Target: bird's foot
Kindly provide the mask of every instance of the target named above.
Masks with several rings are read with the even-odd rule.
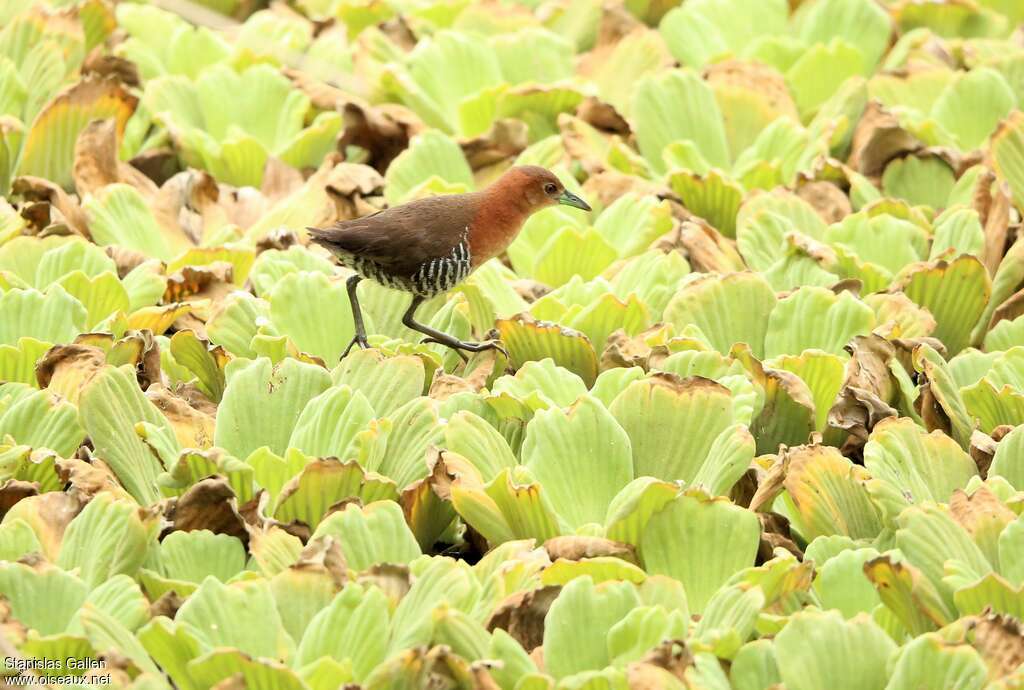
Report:
[[[468,358],[462,352],[480,352],[492,349],[496,350],[504,355],[509,360],[509,355],[506,349],[500,340],[490,340],[479,342],[475,342],[461,341],[453,338],[449,341],[427,337],[420,342],[425,343],[432,343],[446,346],[456,351],[456,352],[464,362],[468,362]]]
[[[356,334],[350,342],[341,356],[341,360],[348,356],[353,347],[358,344],[361,349],[368,349],[370,346],[365,335],[360,334]]]

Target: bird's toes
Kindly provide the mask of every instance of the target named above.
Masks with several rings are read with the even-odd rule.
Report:
[[[361,335],[355,335],[342,354],[340,359],[344,359],[350,353],[354,346],[358,345],[362,349],[368,349],[370,346],[366,337]]]
[[[486,342],[488,349],[493,349],[501,353],[506,359],[511,359],[508,351],[504,344],[499,340],[491,340]]]

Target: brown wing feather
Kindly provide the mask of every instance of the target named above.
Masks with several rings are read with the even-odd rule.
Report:
[[[371,260],[397,275],[412,275],[422,263],[435,257],[448,255],[462,239],[477,212],[481,198],[479,192],[426,198],[384,210],[361,218],[338,222],[326,229],[309,228],[310,239],[334,253],[358,256]]]

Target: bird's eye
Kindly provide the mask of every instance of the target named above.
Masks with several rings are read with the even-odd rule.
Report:
[[[545,193],[549,195],[554,195],[557,191],[557,186],[552,183],[547,183],[544,187]]]

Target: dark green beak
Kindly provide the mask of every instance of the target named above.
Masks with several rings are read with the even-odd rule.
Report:
[[[563,205],[571,206],[586,211],[591,211],[591,208],[584,200],[565,189],[562,194],[558,198],[558,202]]]

